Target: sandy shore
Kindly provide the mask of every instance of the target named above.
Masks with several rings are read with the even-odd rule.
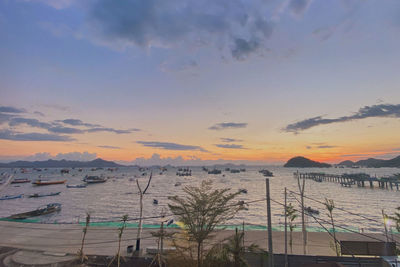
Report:
[[[0,246],[56,252],[76,253],[80,247],[82,238],[82,226],[74,224],[69,225],[49,224],[20,223],[16,222],[0,221]],[[90,227],[86,235],[85,253],[93,255],[115,255],[118,244],[118,233],[117,228],[101,227]],[[308,237],[307,255],[335,255],[332,247],[333,241],[331,237],[328,233],[316,232],[309,232]],[[245,241],[246,245],[253,243],[257,244],[260,248],[267,249],[267,231],[262,231],[252,230],[245,233]],[[363,236],[353,233],[337,233],[338,240],[343,240],[376,241],[374,238],[386,241],[386,237],[382,234],[364,234],[368,236]],[[123,235],[122,248],[126,256],[126,246],[135,244],[137,229],[133,228],[127,228]],[[158,229],[143,229],[141,248],[152,247],[157,246],[156,239],[150,234]],[[284,232],[273,232],[273,245],[274,253],[284,253]],[[301,231],[293,233],[293,254],[302,254],[303,252]],[[233,234],[233,230],[224,230],[218,232],[213,241],[217,240],[221,240]],[[395,239],[400,242],[400,236],[396,235]],[[168,231],[180,231],[176,229],[168,229]]]

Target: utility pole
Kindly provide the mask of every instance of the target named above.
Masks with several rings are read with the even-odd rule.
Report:
[[[305,182],[305,178],[303,178],[302,185],[300,185],[300,176],[298,172],[297,173],[298,186],[299,188],[301,199],[302,218],[302,226],[303,244],[303,251],[305,256],[307,253],[307,248],[306,250],[307,242],[307,234],[305,225],[305,221],[304,202],[304,198]]]
[[[287,189],[285,186],[284,193],[284,207],[285,221],[284,225],[285,229],[284,228],[285,242],[285,267],[288,267],[288,262],[287,245]]]
[[[273,267],[274,266],[273,253],[272,233],[271,213],[270,193],[269,180],[270,179],[266,178],[266,190],[267,210],[267,219],[268,239],[268,249],[269,253],[268,257],[269,261],[269,267]]]

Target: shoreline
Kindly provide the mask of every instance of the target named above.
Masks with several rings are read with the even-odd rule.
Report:
[[[22,249],[45,251],[72,254],[76,254],[81,245],[82,237],[82,226],[78,224],[44,224],[0,221],[0,246]],[[111,256],[116,254],[118,243],[118,231],[117,227],[104,227],[92,226],[88,228],[84,250],[86,255],[98,255]],[[307,232],[308,238],[307,255],[332,256],[336,255],[332,246],[333,242],[332,237],[326,232]],[[364,234],[336,232],[337,240],[356,241],[375,241],[379,240],[386,241],[386,235],[377,233],[362,233]],[[261,230],[245,230],[245,245],[256,244],[262,249],[267,250],[267,231]],[[126,228],[122,238],[121,246],[122,255],[127,256],[126,246],[135,244],[136,238],[137,228]],[[143,228],[141,246],[144,252],[147,247],[156,247],[156,239],[151,234],[156,228]],[[272,231],[274,253],[284,253],[284,232],[280,231]],[[302,237],[302,232],[293,232],[293,250],[291,251],[288,244],[288,254],[303,254]],[[212,242],[225,239],[233,234],[234,230],[217,230],[214,239],[210,240]],[[393,238],[400,243],[400,234],[393,234]],[[180,232],[177,228],[168,228],[167,231],[172,232]],[[166,247],[170,246],[168,240],[166,240]],[[288,243],[289,241],[289,231],[288,233]]]

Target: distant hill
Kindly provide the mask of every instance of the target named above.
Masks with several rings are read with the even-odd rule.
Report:
[[[74,167],[78,168],[89,167],[122,167],[124,166],[111,161],[107,161],[100,158],[94,160],[90,161],[73,161],[62,159],[64,160],[58,160],[36,161],[18,161],[7,163],[0,163],[0,168],[70,168]]]
[[[307,168],[311,167],[326,168],[331,167],[331,165],[326,163],[322,163],[308,159],[304,157],[298,156],[300,157],[295,157],[290,159],[284,166],[284,167],[288,167]]]
[[[400,156],[395,157],[395,158],[388,160],[379,159],[371,158],[365,160],[361,160],[356,162],[348,161],[350,160],[344,161],[339,163],[338,166],[342,166],[351,167],[356,166],[373,168],[386,167],[400,167]]]

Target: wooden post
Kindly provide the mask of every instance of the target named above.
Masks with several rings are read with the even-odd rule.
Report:
[[[272,233],[271,212],[270,199],[270,195],[269,180],[270,179],[266,178],[266,189],[267,209],[267,220],[268,240],[268,247],[269,253],[268,257],[269,261],[269,267],[273,267],[274,265],[273,256],[273,252]]]
[[[287,189],[285,186],[284,195],[284,205],[285,223],[284,227],[285,227],[284,231],[285,235],[285,267],[288,267],[288,263],[287,246]]]

